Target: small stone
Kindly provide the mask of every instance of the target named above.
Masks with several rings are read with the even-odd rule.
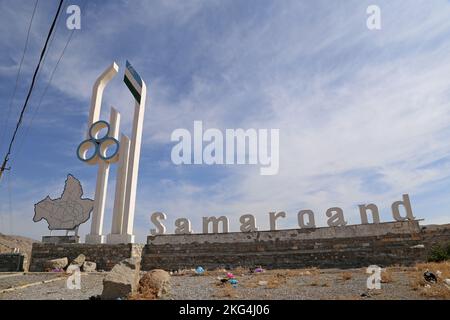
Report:
[[[44,263],[44,268],[46,271],[48,270],[63,269],[68,266],[68,258],[66,257],[62,258],[61,258],[49,260]]]
[[[258,284],[260,286],[266,286],[268,283],[268,281],[259,281]]]
[[[96,263],[94,262],[89,261],[85,261],[82,268],[84,272],[95,272],[96,270]]]
[[[446,285],[450,286],[450,279],[445,279],[444,282]]]

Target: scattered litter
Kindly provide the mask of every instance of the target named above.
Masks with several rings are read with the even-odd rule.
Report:
[[[232,279],[236,277],[230,272],[229,272],[226,274],[227,278]]]
[[[442,272],[438,270],[437,272],[436,270],[436,273],[437,277],[441,277],[442,273]]]
[[[60,272],[64,272],[64,269],[60,268],[55,268],[50,271],[52,272],[56,272],[56,273]]]
[[[233,278],[234,279],[229,279],[228,281],[232,286],[236,288],[238,283],[238,280]]]
[[[445,279],[444,282],[446,285],[450,286],[450,279]]]
[[[256,273],[261,273],[265,271],[261,268],[261,267],[257,267],[254,271]]]
[[[369,293],[365,292],[364,292],[359,296],[364,297],[370,298],[371,297]]]
[[[195,269],[195,273],[198,275],[200,275],[204,273],[206,271],[202,268],[204,267],[199,266]]]
[[[436,275],[431,272],[427,270],[424,274],[424,279],[428,282],[432,283],[436,283],[437,282],[437,278]]]
[[[427,289],[431,288],[432,287],[428,284],[426,284],[425,287]]]
[[[226,278],[219,276],[218,275],[216,279],[218,280],[222,283],[226,283],[229,279],[225,277]]]
[[[268,283],[268,281],[259,281],[258,284],[260,286],[266,286]]]

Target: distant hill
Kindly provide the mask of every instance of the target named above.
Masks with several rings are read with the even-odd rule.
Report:
[[[15,248],[19,248],[19,252],[24,253],[27,255],[28,259],[30,258],[31,254],[32,243],[35,242],[40,242],[38,241],[30,238],[19,236],[11,235],[5,235],[0,233],[0,253],[8,253],[12,252]]]

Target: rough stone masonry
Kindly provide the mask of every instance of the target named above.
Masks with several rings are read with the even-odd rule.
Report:
[[[397,264],[408,265],[425,261],[429,250],[434,244],[450,242],[450,225],[420,227],[419,221],[407,221],[322,228],[248,232],[244,233],[238,232],[213,234],[167,235],[149,236],[147,245],[127,244],[112,245],[108,244],[55,244],[37,243],[33,244],[30,271],[42,271],[45,260],[66,257],[70,260],[83,253],[88,261],[97,262],[97,269],[108,271],[116,264],[125,259],[133,257],[142,258],[141,270],[163,269],[174,270],[185,268],[194,268],[199,265],[209,269],[221,267],[247,267],[262,266],[266,268],[299,268],[303,267],[340,268],[366,267],[373,264],[384,266]]]

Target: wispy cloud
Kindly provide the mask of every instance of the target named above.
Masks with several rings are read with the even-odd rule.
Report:
[[[369,2],[349,0],[338,4],[327,1],[248,1],[244,2],[196,1],[120,1],[107,3],[91,1],[85,13],[81,31],[76,34],[58,70],[40,117],[46,116],[67,127],[69,131],[61,136],[52,135],[48,124],[35,123],[36,139],[43,141],[30,149],[34,151],[33,163],[41,172],[28,174],[29,159],[22,158],[13,174],[26,181],[64,181],[63,171],[75,171],[93,192],[94,169],[85,167],[74,159],[74,151],[85,127],[92,84],[99,73],[115,59],[123,67],[124,59],[129,59],[146,80],[149,88],[138,196],[137,227],[141,241],[150,227],[148,215],[154,211],[166,211],[171,223],[178,216],[189,216],[198,232],[201,216],[226,214],[234,219],[233,228],[238,229],[237,216],[250,212],[256,215],[261,229],[268,226],[267,212],[274,210],[287,210],[289,218],[280,226],[295,227],[297,210],[308,208],[315,210],[319,224],[325,224],[324,213],[328,206],[342,206],[350,223],[358,223],[356,204],[370,202],[379,204],[385,220],[389,219],[389,205],[404,193],[410,193],[417,216],[431,222],[445,220],[449,204],[440,190],[450,182],[449,150],[450,57],[450,6],[447,1],[416,1],[412,4],[401,1],[377,1],[382,11],[382,31],[369,31],[366,27],[366,8]],[[202,120],[206,127],[229,128],[280,128],[280,172],[277,176],[263,177],[254,166],[178,167],[170,163],[170,133],[177,128],[192,128],[193,120]],[[105,91],[104,118],[108,117],[109,106],[114,105],[122,112],[124,132],[129,133],[132,116],[132,98],[118,76]],[[12,73],[11,60],[21,48],[21,42],[2,31],[0,42],[7,56],[0,61],[2,95],[7,93]],[[19,3],[15,9],[16,22],[5,14],[4,32],[24,25],[27,18],[26,6]],[[68,31],[60,25],[60,33],[48,58],[48,66],[55,63]],[[32,199],[23,190],[16,190],[22,205],[31,209]],[[31,52],[36,51],[45,21],[42,17]],[[50,135],[60,147],[45,148]],[[43,169],[43,163],[54,163],[57,170]],[[31,215],[25,230],[33,230]]]

